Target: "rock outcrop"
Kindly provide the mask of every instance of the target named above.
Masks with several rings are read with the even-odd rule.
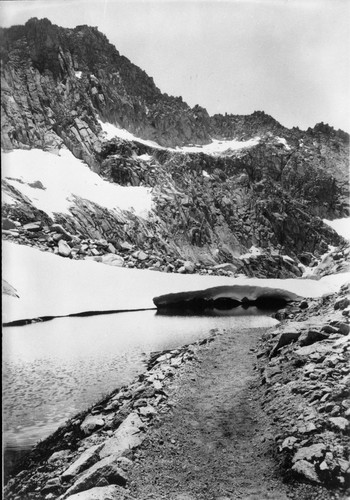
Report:
[[[248,116],[230,115],[209,116],[205,109],[196,106],[192,109],[181,99],[162,94],[150,77],[118,52],[96,28],[85,26],[67,29],[53,25],[49,20],[33,18],[24,25],[0,30],[2,93],[1,99],[2,127],[1,137],[3,150],[39,148],[56,153],[64,146],[107,180],[126,186],[148,186],[152,188],[155,206],[152,218],[146,221],[130,213],[116,213],[84,200],[76,199],[70,215],[56,213],[54,217],[38,211],[22,193],[4,179],[3,188],[11,203],[4,202],[4,215],[22,225],[39,219],[44,226],[59,223],[69,233],[86,239],[105,240],[116,248],[125,242],[143,252],[173,257],[166,265],[173,266],[173,258],[201,265],[231,264],[239,272],[252,276],[299,277],[303,255],[310,254],[317,257],[326,252],[329,244],[340,245],[341,239],[321,220],[349,216],[349,185],[348,181],[349,135],[322,123],[306,131],[286,128],[260,110]],[[213,139],[245,141],[256,138],[254,144],[241,143],[238,149],[221,149],[221,153],[195,152],[172,148],[189,144],[209,144]],[[106,142],[100,121],[123,127],[136,136],[157,142],[160,146],[117,138]],[[236,260],[253,246],[261,247],[263,255],[246,256],[243,263]],[[39,178],[34,187],[42,190]]]
[[[264,336],[257,354],[263,392],[261,400],[267,414],[273,417],[273,425],[280,458],[287,477],[295,476],[307,482],[347,488],[350,479],[349,444],[350,412],[349,385],[349,344],[350,340],[349,313],[349,284],[343,286],[338,294],[331,294],[318,299],[308,300],[301,310],[292,306],[287,311],[287,321]]]

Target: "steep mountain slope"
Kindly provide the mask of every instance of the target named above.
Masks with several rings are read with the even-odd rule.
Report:
[[[24,25],[1,30],[2,125],[1,140],[4,151],[35,148],[63,156],[62,148],[67,148],[106,181],[126,186],[152,188],[153,207],[147,215],[140,216],[117,203],[108,207],[71,190],[73,197],[68,212],[42,210],[35,202],[39,189],[50,190],[41,179],[30,180],[25,170],[16,178],[7,170],[3,180],[5,195],[3,211],[10,221],[17,221],[17,229],[8,228],[6,237],[18,240],[18,230],[23,241],[57,252],[59,236],[52,223],[59,223],[71,249],[70,257],[99,256],[112,248],[123,255],[125,265],[157,268],[172,271],[183,267],[183,260],[189,259],[198,265],[197,270],[222,263],[231,263],[230,271],[261,276],[293,276],[302,274],[300,263],[308,265],[331,244],[340,244],[342,240],[321,220],[349,216],[349,185],[348,181],[349,135],[322,123],[305,132],[297,128],[287,129],[262,111],[247,116],[227,115],[209,116],[205,109],[196,106],[192,109],[181,99],[162,94],[149,76],[120,54],[96,28],[85,26],[67,29],[52,25],[49,20],[33,18]],[[18,229],[20,225],[39,220],[36,232]],[[260,256],[246,251],[253,246],[261,248]],[[135,250],[142,250],[146,258],[135,256]],[[194,144],[210,146],[200,147],[183,147]]]

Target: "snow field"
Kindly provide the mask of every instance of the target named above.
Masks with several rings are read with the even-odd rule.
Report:
[[[120,186],[102,179],[99,175],[91,171],[87,165],[73,156],[72,152],[61,148],[59,156],[36,148],[31,150],[15,150],[8,153],[2,153],[3,178],[27,197],[35,207],[45,212],[53,218],[54,213],[61,213],[70,214],[69,208],[74,204],[74,195],[88,200],[108,209],[132,210],[138,215],[145,217],[152,208],[152,197],[150,188],[140,187],[130,187]]]
[[[343,218],[334,220],[332,221],[324,219],[323,220],[324,223],[328,225],[336,231],[339,235],[344,237],[345,239],[350,240],[350,219],[348,216],[347,218]]]
[[[187,153],[194,152],[202,152],[211,155],[220,154],[229,151],[237,150],[254,146],[258,144],[260,140],[260,136],[247,141],[225,140],[212,140],[211,144],[179,147],[173,148],[165,148],[156,143],[157,142],[142,139],[135,136],[131,133],[124,129],[119,128],[112,124],[98,120],[99,124],[100,124],[105,135],[106,139],[110,140],[114,137],[118,137],[125,140],[136,141],[154,148],[161,149],[167,149],[171,151]]]
[[[222,285],[255,285],[279,288],[290,291],[305,297],[317,297],[323,294],[337,291],[341,285],[350,279],[350,273],[346,273],[324,277],[318,281],[305,279],[263,279],[242,277],[234,278],[227,277],[173,274],[150,271],[107,266],[90,260],[71,260],[46,252],[42,252],[34,248],[3,241],[3,259],[2,278],[16,289],[19,298],[5,295],[3,299],[3,322],[46,316],[56,316],[88,311],[129,310],[154,307],[152,298],[163,294],[199,290]]]

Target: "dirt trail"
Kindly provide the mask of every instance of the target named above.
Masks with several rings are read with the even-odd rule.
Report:
[[[205,500],[253,499],[289,499],[287,486],[283,484],[271,453],[274,436],[268,433],[265,416],[256,398],[257,390],[255,384],[258,376],[254,370],[255,357],[253,351],[262,330],[247,329],[239,332],[229,331],[200,351],[198,360],[183,367],[181,375],[176,378],[169,391],[170,399],[174,406],[168,414],[162,416],[139,451],[138,457],[132,473],[130,488],[138,499]]]

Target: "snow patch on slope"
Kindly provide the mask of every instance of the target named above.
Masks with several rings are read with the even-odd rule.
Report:
[[[249,148],[258,144],[260,140],[260,137],[254,137],[256,138],[245,141],[229,140],[213,140],[210,144],[191,146],[186,146],[178,148],[174,151],[179,151],[187,153],[192,152],[198,152],[204,153],[210,155],[214,155],[237,150],[245,148]]]
[[[350,218],[348,217],[346,218],[337,219],[330,221],[332,220],[329,220],[323,219],[323,222],[328,225],[332,228],[341,236],[348,240],[350,240]]]
[[[287,142],[285,138],[283,138],[276,136],[276,138],[277,142],[284,145],[285,149],[289,150],[291,149]]]
[[[102,121],[98,119],[98,123],[99,123],[104,133],[107,140],[110,140],[116,137],[126,140],[131,141],[136,141],[151,147],[159,149],[167,149],[162,147],[154,141],[145,140],[137,137],[130,132],[125,129],[116,127],[115,125],[106,122],[102,122]]]
[[[115,137],[131,141],[135,141],[149,146],[154,148],[172,151],[182,153],[189,153],[193,152],[200,153],[204,153],[210,155],[214,155],[223,154],[223,153],[250,147],[257,145],[260,140],[260,136],[247,141],[227,140],[212,140],[211,144],[187,146],[172,148],[165,148],[153,141],[145,140],[137,137],[125,129],[119,128],[112,124],[98,120],[98,122],[101,126],[107,140],[109,140]]]
[[[263,250],[257,247],[253,246],[248,250],[248,252],[244,254],[241,254],[240,258],[242,259],[246,258],[248,259],[252,257],[256,257],[263,254]]]
[[[150,188],[140,187],[130,187],[120,186],[102,179],[99,175],[91,171],[88,166],[73,156],[72,152],[61,148],[59,156],[37,149],[31,150],[15,150],[11,152],[2,154],[3,176],[9,183],[29,199],[34,206],[52,216],[55,212],[70,214],[69,209],[74,203],[74,195],[88,200],[108,209],[132,210],[138,215],[146,217],[152,206],[152,197]],[[6,202],[10,199],[7,195]]]

